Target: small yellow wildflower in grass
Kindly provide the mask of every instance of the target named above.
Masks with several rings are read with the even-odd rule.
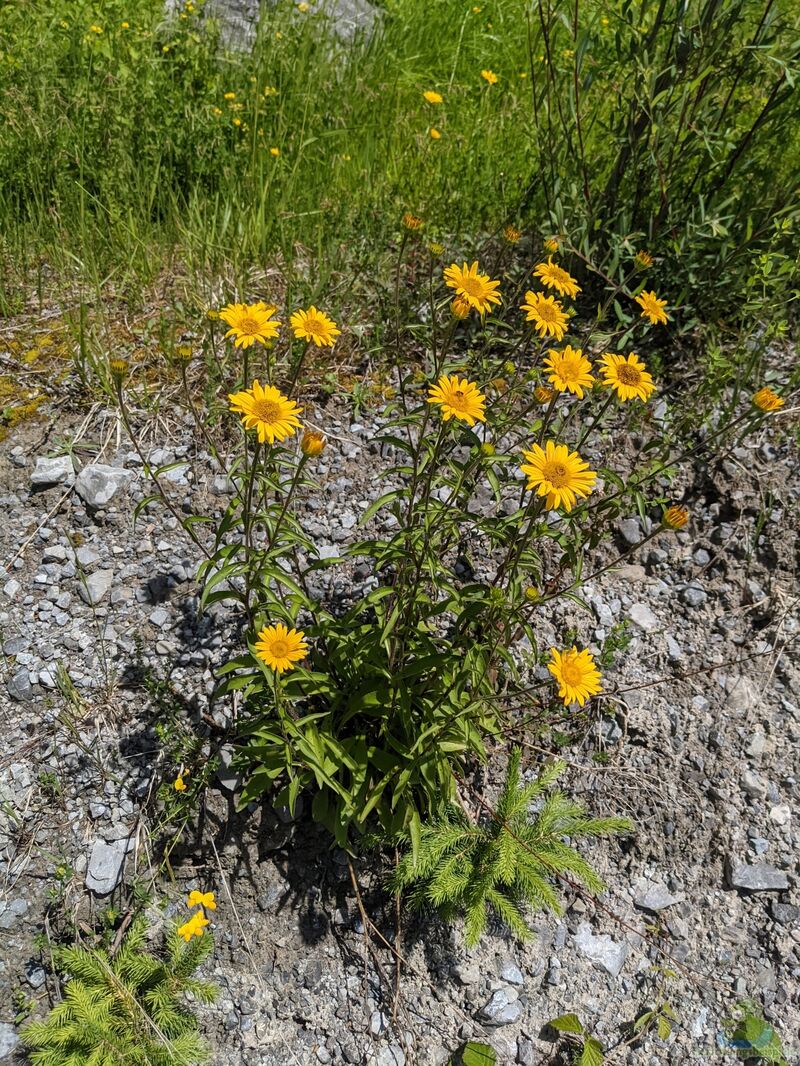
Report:
[[[768,412],[776,411],[785,405],[785,400],[768,387],[763,387],[754,394],[752,398],[753,404],[763,411]]]
[[[483,69],[480,73],[482,78],[490,85],[496,84],[499,80],[497,75],[492,71],[488,69]]]
[[[476,421],[485,422],[485,398],[476,385],[465,378],[459,379],[458,374],[449,376],[443,375],[435,386],[431,386],[427,402],[441,406],[444,422],[454,418],[465,422],[471,427],[475,425]]]
[[[260,302],[252,304],[233,303],[228,305],[219,312],[219,317],[231,327],[225,335],[226,339],[233,338],[236,347],[247,348],[256,342],[263,343],[268,339],[276,338],[281,323],[272,317],[276,311],[276,307]]]
[[[503,230],[503,239],[509,244],[514,245],[520,241],[522,234],[514,225],[508,224]]]
[[[230,91],[224,94],[223,98],[228,101],[232,101],[236,99],[236,92]]]
[[[231,402],[231,410],[241,415],[245,429],[256,429],[259,442],[273,444],[276,440],[280,442],[292,435],[301,424],[297,416],[303,410],[278,391],[274,386],[268,385],[262,386],[256,378],[251,389],[228,395]]]
[[[536,491],[537,495],[545,497],[548,509],[562,508],[569,512],[581,497],[589,496],[594,486],[597,475],[576,452],[570,452],[566,445],[548,441],[544,448],[534,443],[530,451],[524,450],[523,455],[527,463],[519,467],[527,476],[527,489]]]
[[[541,281],[544,286],[555,289],[562,296],[568,296],[574,299],[581,290],[576,281],[567,271],[558,265],[553,263],[551,256],[546,263],[538,263],[533,272]]]
[[[642,308],[641,317],[647,317],[652,324],[666,324],[670,317],[665,313],[666,301],[659,299],[654,291],[648,292],[645,291],[636,297],[636,301]]]
[[[557,341],[562,340],[567,330],[568,317],[564,311],[562,306],[555,298],[528,290],[521,309],[526,312],[526,320],[533,323],[535,330],[543,340],[547,336],[551,336]]]
[[[206,312],[206,318],[212,321],[220,319],[221,316],[219,311],[213,308],[209,308]]]
[[[204,927],[210,923],[201,910],[197,910],[188,921],[178,928],[177,932],[179,936],[183,937],[186,943],[189,943],[193,936],[201,937],[204,933]]]
[[[559,240],[555,237],[551,237],[546,239],[543,246],[546,251],[552,254],[556,254],[559,250]]]
[[[193,355],[193,350],[191,344],[182,344],[175,347],[175,357],[182,361],[190,361]]]
[[[548,664],[548,669],[559,684],[559,696],[566,705],[576,702],[582,707],[587,699],[601,691],[601,676],[590,652],[586,649],[580,651],[574,646],[561,652],[555,648],[551,648],[551,660]]]
[[[672,530],[679,530],[684,528],[688,523],[690,515],[686,507],[678,505],[672,505],[663,512],[662,520],[665,527]]]
[[[456,320],[465,320],[471,314],[472,306],[467,298],[457,295],[450,304],[451,313]]]
[[[548,372],[551,385],[559,392],[570,391],[580,399],[584,397],[584,389],[590,389],[595,382],[591,372],[591,363],[583,354],[582,349],[566,345],[563,351],[550,350],[544,360],[544,364]]]
[[[126,30],[130,28],[130,26],[129,22],[125,21],[124,20],[121,24],[121,29]]]
[[[423,224],[423,220],[411,213],[407,212],[402,217],[402,226],[409,231],[415,231],[420,229]]]
[[[307,656],[308,647],[304,639],[304,633],[293,628],[289,630],[285,625],[279,623],[273,626],[266,627],[259,632],[255,647],[257,656],[268,666],[279,674],[294,668],[294,664]]]
[[[444,276],[448,287],[455,289],[456,293],[468,301],[470,305],[483,314],[490,310],[492,304],[498,304],[502,302],[498,289],[501,282],[489,279],[489,275],[478,273],[478,262],[474,261],[469,268],[465,262],[460,268],[455,262],[444,270]]]
[[[175,791],[180,792],[186,791],[187,787],[184,781],[183,774],[179,773],[173,783],[173,787]]]
[[[208,910],[216,910],[215,893],[212,891],[204,893],[194,889],[189,895],[187,905],[190,908],[201,906]]]
[[[276,158],[280,156],[280,150],[278,147],[274,146],[269,149],[271,155]]]
[[[613,388],[622,402],[638,398],[646,403],[656,386],[647,369],[634,352],[627,356],[607,352],[602,358],[601,372],[604,386]]]
[[[429,246],[429,251],[431,255],[437,258],[442,256],[445,250],[443,244],[436,242],[432,242]]]
[[[482,456],[488,459],[492,458],[496,453],[496,448],[492,443],[488,441],[481,442],[480,451]]]
[[[309,4],[305,2],[301,2],[297,4],[297,8],[298,12],[303,13],[307,13],[310,9]]]
[[[218,107],[213,107],[212,112],[215,116],[219,116],[223,114],[223,110]]]
[[[432,139],[435,140],[441,139],[441,134],[436,128],[430,127],[429,134]]]
[[[237,117],[232,120],[234,126],[239,127],[242,125],[242,120]]]
[[[111,358],[108,363],[109,369],[114,379],[118,384],[122,382],[127,375],[129,370],[129,366],[128,361],[123,358]]]
[[[341,333],[336,324],[329,316],[312,305],[308,310],[300,310],[291,315],[290,321],[295,337],[315,344],[319,347],[333,346],[335,340]]]
[[[544,386],[537,386],[534,390],[534,399],[541,405],[548,404],[552,399],[554,395],[554,390]]]
[[[97,35],[101,35],[104,32],[102,27],[93,23],[89,28],[89,31]]]
[[[638,250],[634,258],[636,266],[642,269],[647,269],[652,267],[654,260],[651,254],[644,250]]]
[[[309,458],[313,458],[319,456],[323,451],[326,446],[326,437],[321,433],[314,431],[306,430],[301,440],[301,450],[304,455]]]
[[[443,102],[443,98],[441,94],[432,90],[428,90],[423,93],[423,96],[426,101],[431,104],[440,104]]]

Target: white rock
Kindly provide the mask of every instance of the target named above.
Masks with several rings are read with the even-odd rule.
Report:
[[[101,464],[88,464],[80,473],[75,482],[75,490],[89,507],[98,509],[106,506],[119,490],[128,484],[134,475],[130,471]]]
[[[95,840],[90,857],[85,881],[86,887],[96,894],[102,896],[110,894],[121,880],[126,856],[132,845],[133,841],[122,838],[109,843],[99,839]]]
[[[31,475],[31,485],[40,487],[61,484],[70,485],[75,482],[75,474],[71,456],[63,455],[52,458],[42,457],[37,458],[36,465]]]
[[[628,614],[631,621],[640,628],[646,632],[654,632],[661,627],[660,621],[650,608],[645,603],[634,603],[630,608]]]
[[[628,955],[628,943],[619,943],[613,940],[608,934],[594,935],[590,925],[586,922],[581,922],[573,938],[575,945],[581,953],[592,961],[594,965],[602,969],[613,977],[617,978]]]
[[[97,605],[110,590],[113,583],[114,574],[113,570],[99,570],[85,577],[78,586],[79,593],[84,602],[91,606]]]

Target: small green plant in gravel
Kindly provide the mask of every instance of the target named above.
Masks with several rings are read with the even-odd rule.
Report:
[[[576,1014],[569,1013],[550,1020],[547,1024],[558,1033],[565,1036],[574,1052],[572,1060],[574,1066],[602,1066],[605,1060],[602,1044],[588,1032]]]
[[[413,905],[434,907],[448,920],[464,915],[466,946],[473,947],[484,933],[491,913],[504,922],[520,940],[531,934],[523,913],[526,907],[562,912],[556,885],[559,876],[574,877],[595,894],[605,890],[603,882],[573,845],[563,842],[627,832],[633,827],[626,818],[594,818],[562,792],[551,788],[566,765],[557,761],[544,768],[537,778],[525,785],[520,775],[521,753],[517,748],[511,754],[506,781],[495,808],[480,811],[478,817],[471,820],[460,806],[452,805],[441,819],[424,826],[416,853],[409,851],[402,857],[392,881],[397,892],[409,891]]]
[[[208,1060],[208,1051],[198,1032],[197,1020],[183,998],[189,992],[200,1002],[212,1002],[217,988],[193,975],[213,948],[213,939],[207,934],[183,944],[176,930],[167,931],[165,955],[155,955],[149,948],[147,919],[136,918],[114,954],[99,947],[51,946],[53,963],[64,980],[63,997],[43,1021],[30,1022],[21,1033],[33,1066],[191,1066]]]
[[[789,1066],[781,1039],[773,1026],[764,1019],[762,1011],[757,1004],[747,999],[737,1004],[732,1016],[725,1021],[719,1043],[721,1048],[734,1054],[742,1061],[777,1064],[775,1066]]]

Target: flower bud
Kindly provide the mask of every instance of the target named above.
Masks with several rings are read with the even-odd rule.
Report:
[[[468,300],[458,294],[451,303],[451,312],[454,318],[458,320],[464,320],[470,315],[472,308]]]
[[[324,435],[316,431],[306,430],[301,440],[301,451],[306,457],[313,458],[319,456],[325,448],[327,442]]]

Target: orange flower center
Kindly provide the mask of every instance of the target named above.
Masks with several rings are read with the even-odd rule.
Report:
[[[619,379],[624,385],[635,386],[639,384],[641,380],[641,373],[637,368],[628,363],[624,363],[617,367],[617,374]]]
[[[562,657],[560,667],[561,672],[564,682],[571,687],[576,687],[580,685],[583,680],[583,671],[577,661],[573,658]]]
[[[551,460],[544,463],[542,467],[542,473],[545,479],[556,489],[564,487],[570,481],[570,473],[568,468],[563,463],[556,460]]]
[[[547,323],[553,323],[557,321],[558,313],[557,309],[553,303],[543,300],[538,303],[536,309],[540,317]]]
[[[274,423],[280,421],[282,414],[280,405],[274,401],[266,399],[255,400],[252,407],[253,415],[260,421],[266,423]]]
[[[563,360],[557,365],[556,370],[560,377],[566,381],[577,382],[581,375],[580,363],[575,360],[569,361]]]
[[[471,276],[463,276],[460,284],[462,289],[470,295],[477,298],[482,296],[484,292],[484,285],[480,278]]]
[[[289,651],[289,646],[287,640],[280,638],[273,640],[270,650],[271,653],[274,658],[279,659],[286,658]]]
[[[260,333],[261,329],[261,325],[259,321],[252,317],[244,317],[240,322],[238,326],[239,331],[248,335],[256,335]]]

